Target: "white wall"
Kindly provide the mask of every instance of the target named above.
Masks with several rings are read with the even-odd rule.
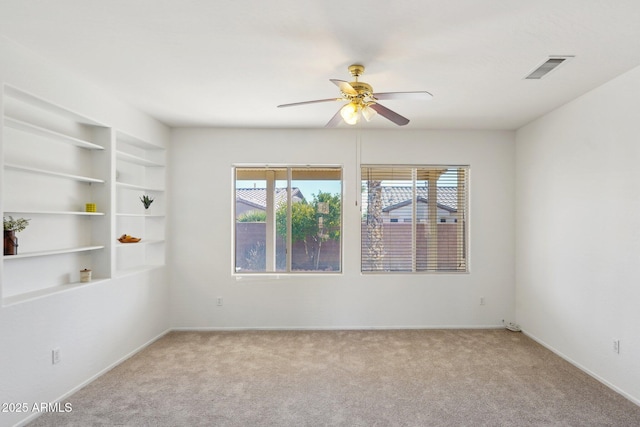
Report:
[[[514,132],[432,131],[393,130],[389,131],[362,131],[362,163],[423,164],[471,164],[470,205],[470,274],[360,275],[360,212],[354,201],[359,198],[360,183],[356,181],[357,165],[355,130],[279,130],[177,129],[173,132],[169,165],[172,196],[170,205],[172,326],[178,328],[390,328],[417,327],[492,327],[514,319]],[[232,231],[233,185],[231,168],[234,163],[307,164],[336,164],[344,166],[344,258],[342,275],[286,276],[237,280],[232,275]],[[223,307],[215,306],[218,296],[225,298]],[[480,306],[480,297],[485,297],[486,305]]]
[[[517,131],[516,193],[517,277],[517,319],[525,332],[640,404],[640,238],[640,96],[640,68],[636,68]],[[620,355],[613,352],[613,339],[620,340]]]
[[[89,285],[35,300],[0,308],[0,403],[23,402],[30,404],[54,401],[77,387],[163,333],[168,329],[168,286],[163,268],[149,272]],[[142,138],[167,143],[169,135],[167,128],[84,81],[73,73],[42,61],[19,46],[0,37],[0,83],[7,83],[30,92]],[[30,413],[0,413],[0,426],[13,425],[24,420]],[[61,350],[61,362],[54,366],[51,361],[51,350],[57,347]]]

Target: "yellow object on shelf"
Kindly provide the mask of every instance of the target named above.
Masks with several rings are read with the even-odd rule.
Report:
[[[122,243],[136,243],[140,241],[141,239],[142,238],[138,238],[125,234],[124,234],[119,238],[117,240]]]
[[[97,212],[97,208],[95,203],[86,203],[85,208],[86,212]]]

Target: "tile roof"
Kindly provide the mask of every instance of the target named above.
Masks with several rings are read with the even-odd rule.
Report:
[[[403,187],[399,186],[382,186],[383,210],[388,211],[408,204],[412,198],[412,187],[408,186]],[[437,187],[437,201],[441,208],[457,211],[457,187]],[[426,203],[428,195],[428,188],[424,187],[417,187],[417,194],[418,200]]]
[[[412,187],[388,186],[382,186],[383,210],[388,211],[408,204],[412,197]],[[236,201],[240,201],[253,206],[257,208],[266,209],[266,190],[263,188],[238,188],[236,191]],[[438,187],[438,205],[445,209],[457,211],[457,187]],[[286,188],[275,188],[275,195],[276,206],[286,202]],[[427,203],[428,191],[426,187],[418,187],[417,192],[418,200]],[[293,203],[298,202],[304,199],[304,197],[299,189],[295,187],[292,189]]]
[[[253,206],[257,208],[266,209],[266,188],[236,188],[236,202],[240,201]],[[275,200],[276,206],[286,202],[287,192],[287,188],[275,188]],[[298,188],[294,187],[292,189],[292,201],[295,203],[303,200],[304,196]]]

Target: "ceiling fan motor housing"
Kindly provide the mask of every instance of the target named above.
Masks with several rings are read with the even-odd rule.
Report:
[[[358,100],[362,101],[365,98],[372,97],[373,93],[373,87],[367,83],[358,81],[358,77],[364,73],[365,67],[359,64],[355,64],[348,67],[349,72],[356,80],[349,83],[353,89],[357,92],[357,95],[347,93],[343,93],[348,99],[352,100]]]
[[[352,76],[353,76],[357,79],[358,77],[364,73],[365,68],[363,65],[357,64],[353,64],[348,67],[348,69]]]
[[[354,81],[355,82],[350,82],[350,84],[358,93],[358,95],[371,95],[373,92],[372,86],[366,83],[362,82]]]

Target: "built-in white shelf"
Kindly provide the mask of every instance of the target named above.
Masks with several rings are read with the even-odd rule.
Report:
[[[82,148],[94,150],[104,150],[103,146],[64,134],[39,126],[26,122],[6,116],[5,119],[5,125],[14,129],[53,139],[57,141],[74,145]]]
[[[64,173],[20,165],[15,164],[5,163],[5,168],[10,169],[33,173],[46,175],[61,178],[69,179],[81,182],[92,183],[98,183],[103,184],[105,181],[101,179],[83,176]]]
[[[145,150],[157,150],[162,151],[166,149],[163,147],[149,142],[117,130],[116,135],[117,140],[126,144],[132,145],[136,147],[141,148]]]
[[[156,162],[137,156],[121,151],[117,151],[116,154],[117,158],[120,160],[144,166],[153,167],[164,167],[164,165],[160,163]]]
[[[116,213],[116,216],[121,217],[133,217],[152,218],[164,218],[166,214],[152,214],[126,213]]]
[[[121,188],[136,190],[145,191],[160,192],[164,192],[164,189],[154,188],[149,187],[140,185],[132,184],[121,182],[116,182],[116,185]]]
[[[3,298],[2,303],[3,306],[8,306],[34,300],[54,294],[73,290],[84,287],[104,282],[110,279],[106,278],[94,278],[89,282],[75,282],[41,289]]]
[[[153,143],[116,130],[115,139],[116,178],[116,204],[115,208],[116,226],[118,230],[129,229],[143,239],[136,243],[121,243],[116,241],[113,246],[116,252],[114,278],[148,271],[159,267],[165,263],[164,230],[165,225],[164,198],[166,148]],[[148,210],[142,210],[137,197],[133,197],[135,192],[144,193],[151,193],[151,198],[158,201]],[[144,235],[155,237],[149,239]]]
[[[162,145],[130,135],[90,118],[83,114],[4,83],[0,85],[2,97],[0,104],[0,158],[3,162],[0,168],[0,177],[9,197],[0,198],[2,214],[33,219],[39,229],[27,230],[29,239],[23,247],[33,251],[19,251],[17,255],[4,255],[0,267],[1,305],[8,306],[108,281],[116,277],[145,272],[163,267],[165,263],[164,232],[166,215],[164,207],[166,149]],[[116,229],[126,226],[133,232],[155,237],[124,245],[116,240]],[[148,211],[142,211],[136,192],[149,194],[158,202]],[[78,279],[79,268],[90,268],[94,279],[88,283],[63,283]],[[84,212],[84,201],[97,204],[102,212]],[[30,197],[29,191],[37,185],[43,193]],[[140,249],[119,249],[128,246]]]
[[[144,239],[144,238],[138,242],[132,243],[119,243],[121,242],[116,243],[116,247],[118,248],[125,247],[132,247],[144,245],[158,244],[164,242],[164,240],[160,239]]]
[[[41,251],[27,252],[15,255],[6,255],[2,257],[5,261],[17,259],[37,257],[66,254],[99,250],[105,248],[105,246],[84,246],[80,247],[76,247],[54,250]]]
[[[4,210],[5,213],[25,214],[36,215],[68,215],[91,216],[103,216],[106,214],[102,212],[96,212],[74,211],[60,211],[38,210],[20,209],[16,210],[13,209],[9,210]]]
[[[26,91],[7,84],[5,84],[4,89],[5,95],[29,104],[35,107],[43,110],[80,123],[95,126],[103,126],[101,122],[92,119],[84,115],[45,99]]]

